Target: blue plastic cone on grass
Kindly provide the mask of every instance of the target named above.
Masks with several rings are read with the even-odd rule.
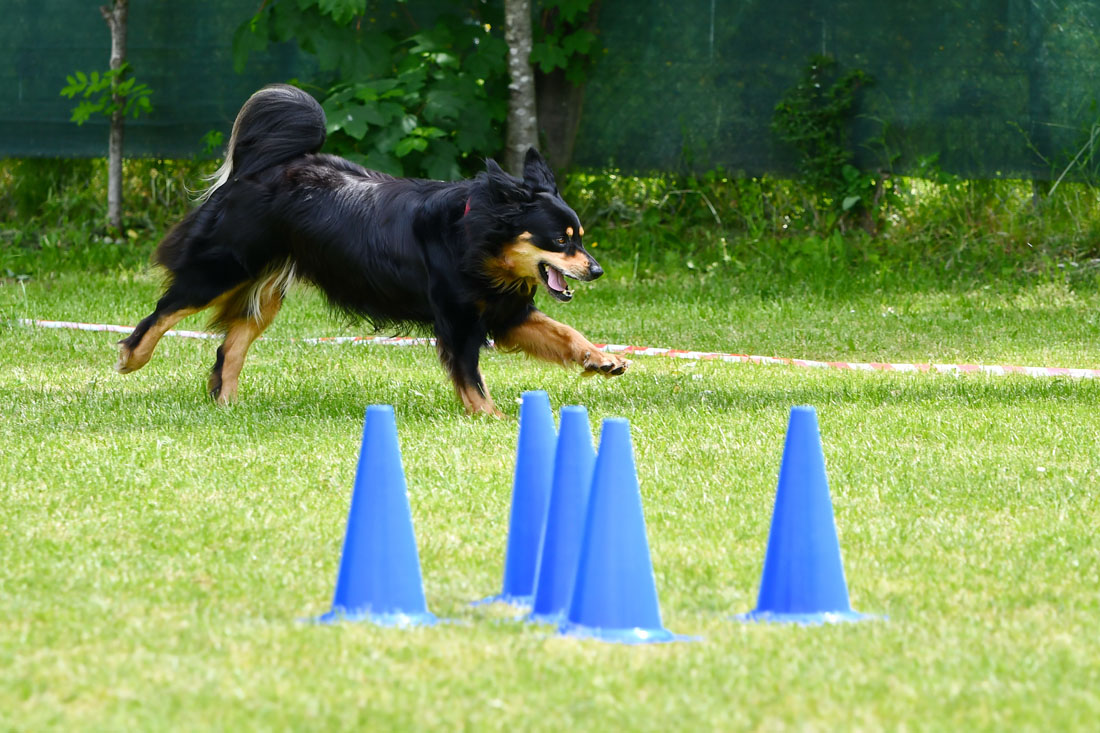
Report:
[[[575,583],[566,619],[558,628],[563,635],[625,643],[665,642],[688,639],[665,629],[662,624],[628,422],[624,419],[610,418],[603,421],[601,438],[595,465]]]
[[[742,620],[788,622],[808,624],[859,620],[868,617],[851,610],[830,495],[816,413],[813,407],[798,406],[791,409],[756,610],[738,617]]]
[[[315,620],[325,623],[347,620],[364,620],[387,626],[433,625],[437,619],[427,610],[393,408],[388,405],[373,405],[366,408],[362,444],[350,506],[345,538],[331,611]]]
[[[559,432],[555,451],[552,485],[544,532],[539,553],[534,595],[530,621],[556,624],[564,620],[574,587],[584,529],[590,486],[596,459],[587,410],[580,406],[566,406],[561,409]]]
[[[544,528],[551,487],[556,439],[556,431],[547,393],[543,391],[528,391],[523,393],[520,411],[520,420],[507,544],[501,593],[476,603],[502,602],[520,606],[530,606],[533,597],[539,547]]]

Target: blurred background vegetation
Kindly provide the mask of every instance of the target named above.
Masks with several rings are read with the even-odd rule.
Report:
[[[541,145],[554,163],[567,200],[579,211],[595,253],[619,277],[641,280],[674,276],[707,279],[748,274],[837,288],[838,273],[856,273],[882,284],[1057,277],[1092,286],[1100,282],[1099,116],[1091,70],[1100,59],[1100,6],[1079,0],[1038,3],[955,0],[902,8],[864,0],[722,4],[703,0],[647,2],[644,14],[626,0],[543,0],[533,3],[532,20]],[[103,67],[109,38],[92,11],[73,1],[72,14],[87,14],[87,24],[73,23],[28,0],[12,0],[11,22],[0,30],[0,92],[12,102],[0,116],[0,205],[0,278],[38,277],[59,269],[143,268],[156,241],[193,204],[190,193],[215,166],[236,110],[251,90],[271,81],[294,81],[321,99],[329,119],[328,151],[395,174],[451,179],[475,174],[502,146],[508,90],[501,1],[229,0],[202,4],[132,2],[130,68],[150,92],[152,112],[128,123],[124,226],[104,226],[105,120],[91,119],[79,128],[70,121],[73,103],[60,96],[67,75]]]

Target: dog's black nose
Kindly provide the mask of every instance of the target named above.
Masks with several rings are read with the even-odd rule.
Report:
[[[602,267],[593,259],[590,259],[589,264],[589,279],[593,280],[598,278],[604,274]]]

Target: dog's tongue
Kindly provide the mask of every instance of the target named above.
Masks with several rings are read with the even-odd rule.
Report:
[[[567,289],[567,285],[559,272],[555,269],[551,267],[547,267],[547,281],[550,288],[558,292],[562,292]]]

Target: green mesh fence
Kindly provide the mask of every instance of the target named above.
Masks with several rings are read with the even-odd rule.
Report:
[[[722,167],[751,174],[788,171],[790,157],[768,129],[776,102],[798,79],[811,56],[824,53],[835,58],[841,69],[860,68],[873,76],[877,83],[863,92],[853,143],[863,165],[912,170],[922,158],[936,153],[942,170],[973,177],[1013,176],[1047,178],[1081,149],[1099,118],[1095,103],[1100,94],[1100,4],[1092,0],[966,0],[919,2],[896,0],[741,0],[604,0],[599,13],[605,52],[587,89],[575,161],[591,167],[610,163],[633,170]]]
[[[860,0],[602,0],[598,19],[604,47],[587,87],[574,162],[586,166],[615,165],[627,170],[725,169],[750,174],[790,172],[792,157],[769,129],[775,103],[798,79],[813,54],[834,56],[842,70],[859,68],[874,76],[875,84],[863,91],[852,140],[862,165],[908,171],[935,154],[943,171],[971,177],[1055,178],[1080,150],[1079,163],[1093,160],[1087,143],[1100,116],[1095,102],[1100,95],[1100,4],[1094,0],[937,0],[930,2]],[[132,0],[129,56],[138,77],[154,90],[155,115],[128,124],[127,153],[133,155],[188,156],[198,152],[202,135],[212,129],[227,131],[239,104],[259,85],[301,75],[303,59],[290,46],[252,54],[246,74],[233,74],[230,49],[233,30],[258,7],[259,0],[229,0],[196,3]],[[110,36],[94,2],[71,0],[0,0],[0,156],[103,156],[106,145],[106,121],[93,121],[79,128],[68,121],[73,102],[57,95],[68,72],[106,68]]]
[[[127,122],[125,148],[127,156],[190,157],[202,151],[201,137],[211,129],[228,133],[240,104],[260,85],[297,76],[300,61],[295,47],[275,47],[265,54],[253,54],[244,75],[233,73],[231,45],[234,30],[259,7],[259,0],[218,0],[214,2],[180,2],[164,0],[131,0],[129,17],[128,58],[138,79],[153,89],[154,114]],[[75,102],[59,95],[67,74],[108,68],[111,35],[98,9],[102,3],[83,0],[0,0],[0,156],[53,157],[104,156],[107,148],[107,119],[93,118],[80,127],[68,120]]]

